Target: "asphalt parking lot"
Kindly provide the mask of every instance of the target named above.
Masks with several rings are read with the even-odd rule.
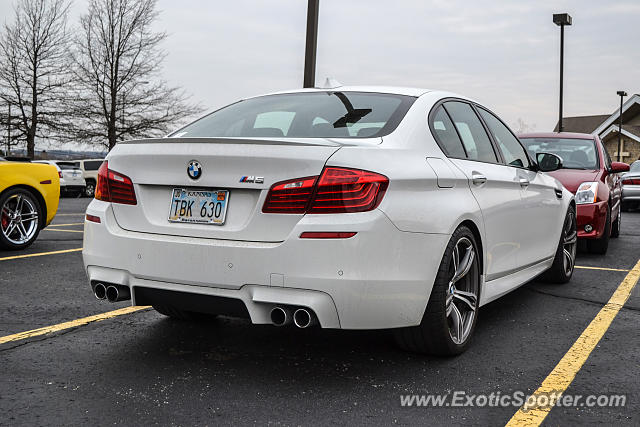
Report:
[[[170,320],[147,308],[85,324],[78,319],[126,307],[126,303],[109,304],[95,299],[86,281],[81,255],[83,213],[89,199],[63,199],[56,219],[26,252],[0,252],[0,338],[76,320],[57,331],[0,341],[0,425],[150,424],[191,425],[427,424],[431,425],[506,424],[519,407],[402,407],[400,397],[407,394],[444,394],[462,391],[469,395],[495,393],[534,392],[555,368],[615,292],[640,257],[640,211],[624,213],[621,237],[611,242],[607,256],[595,256],[579,251],[576,271],[570,284],[560,286],[533,282],[481,309],[478,327],[470,350],[457,358],[446,359],[407,354],[396,348],[389,333],[298,329],[250,325],[247,321],[224,318],[208,322],[193,323]],[[639,425],[640,371],[639,363],[640,289],[638,285],[594,348],[564,394],[585,395],[609,393],[626,395],[625,407],[554,407],[544,421],[547,426],[593,423]]]

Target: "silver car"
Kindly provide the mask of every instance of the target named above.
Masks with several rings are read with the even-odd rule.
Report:
[[[622,176],[622,210],[626,211],[640,207],[640,160],[637,160],[630,165],[630,170]]]

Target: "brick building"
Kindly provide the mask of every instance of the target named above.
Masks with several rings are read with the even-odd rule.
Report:
[[[613,161],[618,161],[618,129],[620,113],[618,108],[614,113],[609,115],[604,115],[569,117],[563,119],[563,130],[567,132],[574,132],[594,134],[599,135],[611,157]],[[622,161],[628,163],[640,159],[640,94],[634,94],[623,104],[622,113]],[[555,132],[559,128],[556,124]]]

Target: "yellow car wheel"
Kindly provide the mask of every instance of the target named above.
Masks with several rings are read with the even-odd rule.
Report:
[[[21,188],[16,188],[6,191],[0,198],[0,246],[6,249],[15,250],[24,249],[33,243],[36,239],[41,228],[42,220],[42,208],[34,195],[28,190]]]

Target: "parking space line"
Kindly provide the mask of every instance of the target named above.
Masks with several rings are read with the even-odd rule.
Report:
[[[83,233],[83,230],[72,230],[56,228],[46,228],[41,231],[53,231],[68,232],[79,233]]]
[[[560,397],[567,389],[590,355],[610,326],[612,322],[626,302],[640,277],[640,259],[626,276],[607,303],[590,323],[552,371],[533,394],[534,398],[543,397],[538,402],[545,402],[546,406],[542,407],[529,407],[525,404],[516,412],[506,426],[539,426],[544,420]]]
[[[70,249],[54,251],[37,253],[28,254],[20,255],[5,257],[0,258],[0,261],[3,261],[16,259],[33,257],[58,254],[73,252],[81,251],[83,248],[73,248],[75,249]]]
[[[630,272],[629,271],[631,270],[627,269],[622,269],[610,268],[602,267],[582,266],[575,266],[575,268],[582,269],[600,270],[607,271]]]
[[[0,337],[0,344],[27,339],[33,337],[55,332],[84,325],[95,322],[143,310],[150,308],[150,306],[132,306],[108,312],[86,317],[54,325],[18,333],[2,337]]]
[[[56,217],[61,216],[83,216],[86,214],[83,212],[81,213],[60,213],[55,215]]]
[[[49,224],[48,227],[63,226],[69,226],[84,225],[84,222],[78,222],[80,223],[76,223],[58,224]]]

